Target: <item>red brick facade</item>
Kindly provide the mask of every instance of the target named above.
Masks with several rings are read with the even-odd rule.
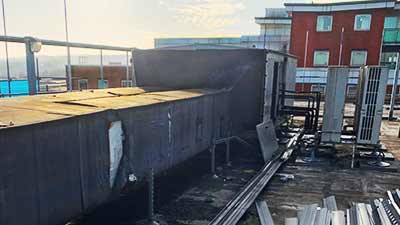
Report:
[[[395,12],[391,9],[368,9],[366,10],[338,11],[324,12],[292,12],[292,25],[291,34],[290,53],[298,57],[298,67],[304,67],[304,61],[306,41],[306,32],[309,31],[308,46],[308,50],[306,63],[306,67],[313,67],[314,55],[314,50],[329,50],[329,65],[339,65],[340,46],[341,42],[343,43],[342,60],[341,65],[350,65],[351,53],[354,50],[364,50],[368,51],[367,61],[367,65],[375,65],[379,64],[382,40],[382,35],[385,17]],[[354,31],[355,16],[360,14],[371,14],[371,25],[369,31]],[[332,31],[328,32],[317,32],[317,17],[323,15],[328,15],[333,16]],[[344,28],[343,37],[343,42],[342,41],[342,28]]]
[[[78,84],[79,80],[87,79],[88,89],[98,89],[98,82],[101,78],[100,73],[100,66],[72,66],[71,69],[73,80],[73,90],[78,90]],[[126,79],[127,74],[126,73],[126,66],[103,66],[104,76],[104,80],[108,80],[108,88],[115,88],[122,87],[122,81]],[[129,78],[132,79],[131,67],[129,70]]]

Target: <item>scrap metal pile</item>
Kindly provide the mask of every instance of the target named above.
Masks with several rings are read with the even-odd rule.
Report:
[[[387,197],[373,200],[369,203],[360,203],[352,202],[347,210],[339,210],[336,201],[335,196],[331,196],[323,199],[322,207],[319,207],[319,204],[306,205],[303,210],[298,211],[298,216],[293,218],[285,218],[285,225],[400,225],[400,190],[398,189],[394,191],[387,191]],[[261,201],[256,203],[258,213],[262,225],[273,225],[272,217],[265,202]]]

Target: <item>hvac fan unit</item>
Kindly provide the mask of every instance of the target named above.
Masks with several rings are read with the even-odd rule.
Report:
[[[349,68],[345,67],[329,67],[328,72],[326,91],[325,98],[324,117],[323,121],[321,141],[327,143],[340,143],[343,124],[343,121],[345,106],[346,91],[337,91],[340,90],[344,90],[348,82],[349,72]]]
[[[388,78],[389,73],[389,69],[385,67],[372,66],[368,66],[361,69],[360,74],[360,78],[358,82],[358,95],[355,119],[355,125],[357,137],[357,144],[377,145],[379,142],[380,129],[383,115],[383,106],[385,98]]]

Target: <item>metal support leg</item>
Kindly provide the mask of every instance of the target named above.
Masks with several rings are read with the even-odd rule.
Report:
[[[35,60],[35,56],[33,52],[31,50],[31,39],[27,38],[26,38],[25,42],[26,54],[26,58],[28,85],[29,95],[35,95],[37,94],[36,83],[36,77]]]
[[[214,144],[211,148],[211,168],[212,178],[217,179],[218,177],[217,173],[216,175],[216,170],[215,153],[216,145]]]
[[[231,160],[230,157],[231,159],[230,153],[231,155],[230,150],[230,140],[231,140],[229,137],[228,140],[227,138],[225,142],[226,146],[226,164],[228,167],[232,166]]]
[[[148,179],[148,198],[149,202],[148,203],[149,207],[148,212],[148,220],[147,225],[160,225],[155,221],[154,216],[154,172],[153,167],[150,171]]]

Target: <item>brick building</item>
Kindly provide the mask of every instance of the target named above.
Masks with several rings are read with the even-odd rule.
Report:
[[[388,0],[389,1],[382,1],[344,2],[319,4],[289,3],[285,4],[286,9],[292,18],[291,36],[290,43],[290,53],[298,57],[298,80],[307,79],[311,81],[313,77],[317,78],[318,71],[323,71],[327,66],[340,65],[352,67],[356,69],[363,65],[389,65],[394,69],[400,45],[400,3]],[[313,86],[313,82],[304,83],[299,81],[298,89],[307,90],[311,90]]]
[[[129,67],[129,74],[127,74],[127,66],[103,66],[103,70],[104,78],[102,83],[101,74],[101,66],[90,66],[74,65],[70,67],[73,79],[73,90],[95,89],[104,88],[110,88],[127,87],[132,86],[132,82],[131,75],[132,77],[131,67]]]

